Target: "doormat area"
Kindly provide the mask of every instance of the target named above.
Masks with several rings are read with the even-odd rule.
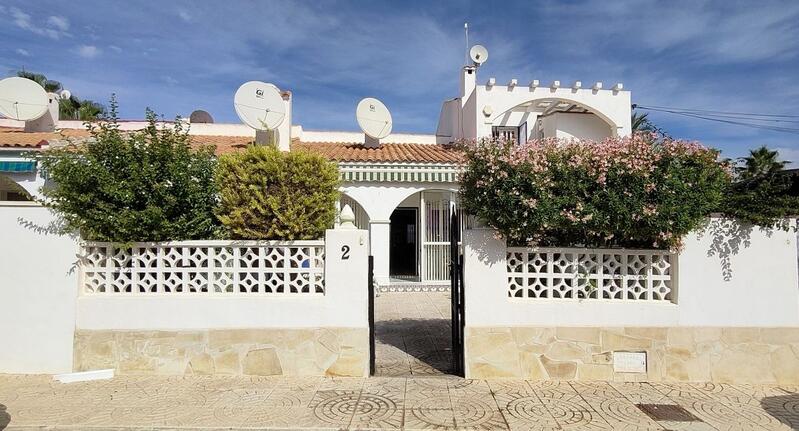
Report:
[[[679,405],[661,404],[636,404],[637,407],[655,421],[684,422],[701,422],[701,420]]]

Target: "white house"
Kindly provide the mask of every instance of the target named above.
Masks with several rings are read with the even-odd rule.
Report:
[[[600,81],[584,87],[580,81],[568,84],[557,81],[545,84],[537,80],[523,82],[513,79],[501,86],[494,77],[478,81],[478,66],[464,66],[460,73],[460,96],[443,102],[436,135],[392,134],[381,140],[378,148],[365,147],[363,133],[303,130],[301,125],[291,125],[280,132],[279,147],[285,151],[302,149],[318,153],[338,163],[342,178],[342,204],[348,204],[355,210],[357,226],[370,230],[370,253],[375,257],[375,282],[386,288],[424,288],[447,283],[449,255],[449,215],[452,207],[457,208],[458,173],[462,155],[449,144],[462,139],[500,136],[522,140],[544,137],[599,138],[628,135],[631,131],[631,95],[618,84],[607,90]],[[78,138],[87,136],[82,123],[74,121],[58,121],[60,131],[26,132],[23,123],[10,120],[0,120],[0,200],[21,200],[26,194],[35,195],[44,182],[34,163],[27,158],[31,153],[59,143],[63,135]],[[242,124],[192,123],[190,130],[194,144],[215,144],[218,154],[234,151],[252,143],[255,132]],[[145,126],[143,121],[122,122],[122,129],[135,130]],[[283,96],[291,119],[291,92],[284,92]]]

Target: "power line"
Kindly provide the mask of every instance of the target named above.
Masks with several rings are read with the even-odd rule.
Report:
[[[799,128],[785,127],[783,126],[755,123],[751,121],[773,121],[768,119],[752,118],[744,118],[738,117],[735,115],[771,116],[785,118],[792,118],[795,116],[790,116],[774,114],[756,114],[734,113],[719,111],[693,110],[684,110],[677,108],[672,108],[636,105],[634,104],[632,109],[641,109],[651,111],[668,113],[693,118],[758,129],[795,134],[799,134]],[[795,122],[788,120],[781,120],[781,122]]]
[[[649,108],[666,109],[670,110],[691,112],[713,114],[741,115],[742,116],[769,117],[795,118],[799,118],[799,115],[779,114],[748,113],[724,111],[696,109],[688,108],[669,107],[653,105],[648,105]],[[632,106],[647,109],[644,105],[635,104]]]

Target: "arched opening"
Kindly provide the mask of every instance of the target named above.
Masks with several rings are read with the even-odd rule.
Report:
[[[491,136],[516,140],[520,142],[547,137],[592,139],[599,140],[617,135],[617,125],[607,116],[600,111],[580,102],[560,97],[534,99],[518,104],[495,116],[491,124]]]
[[[355,215],[355,219],[354,223],[358,229],[369,230],[369,223],[370,217],[361,204],[351,197],[343,193],[342,193],[339,200],[339,205],[337,213],[340,213],[341,209],[343,209],[345,205],[349,205]]]
[[[462,215],[456,190],[431,188],[412,192],[404,197],[393,209],[390,216],[389,251],[389,283],[381,288],[375,302],[375,340],[376,374],[383,376],[417,376],[449,374],[453,372],[452,346],[450,275],[450,237],[452,208]],[[465,227],[468,221],[461,215],[461,226]]]
[[[33,199],[29,193],[25,189],[10,178],[8,176],[0,174],[0,201],[12,201],[16,202],[25,201],[33,201]]]

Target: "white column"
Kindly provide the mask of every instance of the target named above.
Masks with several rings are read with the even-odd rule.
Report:
[[[370,240],[370,251],[374,259],[374,272],[375,282],[379,285],[384,285],[389,283],[390,235],[390,220],[369,220]]]

